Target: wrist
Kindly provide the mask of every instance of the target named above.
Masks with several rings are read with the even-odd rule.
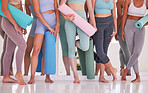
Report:
[[[60,27],[60,23],[57,23],[56,26]]]

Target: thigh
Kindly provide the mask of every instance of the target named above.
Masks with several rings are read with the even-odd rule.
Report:
[[[70,21],[66,20],[65,25],[66,39],[67,37],[68,48],[75,48],[76,32],[76,26],[74,25],[75,24]]]
[[[77,27],[77,32],[80,40],[80,44],[81,46],[85,46],[89,47],[89,36],[83,32],[80,28]]]
[[[37,19],[36,27],[35,34],[39,33],[44,35],[45,29],[46,27]]]
[[[134,39],[134,31],[133,30],[135,29],[131,29],[133,28],[129,26],[131,25],[127,24],[125,26],[125,38],[127,45],[127,46],[129,50],[131,55],[133,53]]]
[[[23,37],[24,36],[20,36],[22,35],[16,33],[16,31],[14,27],[10,22],[9,20],[3,17],[2,20],[2,27],[5,32],[8,38],[9,37],[16,45],[20,45],[26,43]]]
[[[113,32],[114,26],[113,22],[112,24],[111,22],[105,30],[104,33],[104,45],[103,43],[104,47],[104,52],[107,54],[109,44],[110,44],[112,36],[111,36]]]
[[[34,38],[34,42],[33,45],[34,49],[39,49],[40,52],[40,50],[43,42],[44,36],[44,35],[40,33],[36,33]]]
[[[144,42],[145,34],[145,28],[140,29],[142,30],[136,29],[136,31],[134,39],[134,52],[136,52],[136,54],[140,55],[141,51],[142,51]]]

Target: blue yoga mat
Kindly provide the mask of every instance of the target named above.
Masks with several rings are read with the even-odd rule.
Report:
[[[46,31],[45,34],[45,73],[46,75],[51,74],[49,75],[54,74],[56,73],[56,52],[55,39],[54,35],[50,36],[52,35],[48,33],[51,31]],[[36,72],[41,72],[41,64],[43,55],[42,50],[42,48],[39,54],[38,60],[38,64]]]
[[[17,22],[18,25],[25,29],[26,27],[31,25],[33,21],[33,18],[30,16],[26,14],[20,10],[9,4],[8,3],[8,8],[16,22]],[[2,11],[1,0],[0,1],[0,15],[4,17],[6,17]]]
[[[148,14],[142,18],[138,21],[136,22],[135,26],[139,29],[141,29],[148,21]]]
[[[42,59],[43,57],[42,46],[39,54],[38,57],[38,66],[37,67],[36,72],[41,72]]]

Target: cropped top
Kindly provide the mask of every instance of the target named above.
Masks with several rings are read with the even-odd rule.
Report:
[[[128,9],[128,15],[139,16],[141,17],[142,15],[143,17],[146,12],[146,8],[147,10],[146,5],[146,0],[144,0],[143,6],[138,8],[134,6],[133,0],[131,0],[131,3]]]
[[[101,0],[96,0],[95,5],[95,14],[102,14],[107,13],[111,13],[111,11],[114,7],[113,2],[113,0],[107,0],[109,1]]]
[[[39,4],[40,10],[41,13],[45,12],[49,10],[55,10],[54,7],[54,0],[39,0]]]
[[[70,4],[81,4],[85,5],[86,0],[67,0],[67,3]]]
[[[23,0],[8,0],[8,3],[11,4],[16,5],[21,3],[19,2]]]

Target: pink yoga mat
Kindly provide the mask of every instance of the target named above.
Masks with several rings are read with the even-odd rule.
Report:
[[[75,16],[75,18],[73,22],[74,23],[83,31],[89,36],[95,35],[94,34],[96,31],[97,30],[84,19],[69,7],[64,3],[58,8],[60,12],[61,12],[65,15],[70,14],[74,14]]]

